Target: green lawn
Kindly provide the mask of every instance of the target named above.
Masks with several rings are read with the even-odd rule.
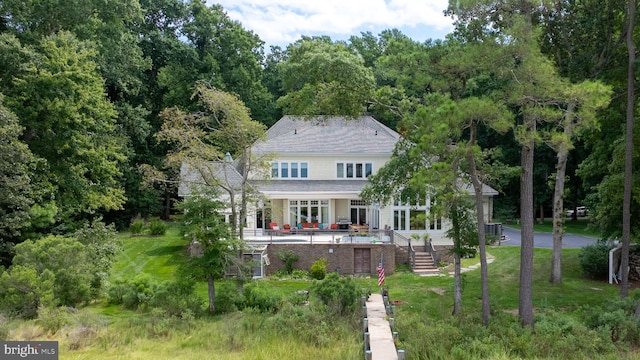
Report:
[[[567,217],[563,218],[565,233],[593,237],[597,238],[601,236],[599,229],[597,229],[591,221],[590,217],[578,218],[577,221]],[[541,224],[536,221],[534,224],[534,232],[542,232],[551,233],[553,229],[552,221],[551,218],[545,218],[545,222]],[[519,222],[502,222],[504,226],[519,229],[521,228]]]
[[[47,338],[60,341],[60,359],[202,359],[304,359],[359,359],[363,357],[361,338],[351,320],[331,325],[324,321],[310,319],[303,308],[285,307],[277,314],[264,314],[248,311],[189,320],[155,320],[146,313],[126,310],[99,302],[80,311],[72,322],[79,327],[97,329],[87,340],[78,337],[73,326],[65,328]],[[451,276],[421,277],[412,273],[405,267],[399,267],[394,275],[387,275],[385,286],[389,288],[391,300],[399,301],[394,313],[400,334],[400,346],[408,351],[407,359],[490,358],[498,359],[555,357],[571,358],[626,359],[636,356],[620,347],[607,347],[578,343],[591,340],[593,333],[572,334],[569,340],[561,333],[546,339],[540,331],[536,334],[521,330],[514,312],[518,307],[519,247],[488,247],[488,252],[496,259],[489,265],[490,291],[493,327],[487,329],[480,326],[479,316],[481,308],[480,269],[463,273],[463,317],[452,318],[453,280]],[[535,249],[533,299],[536,314],[559,311],[569,317],[580,316],[586,309],[608,303],[618,297],[618,287],[582,278],[578,262],[579,249],[563,249],[563,284],[553,285],[548,283],[551,254],[551,250]],[[186,254],[186,240],[181,237],[177,228],[171,226],[166,236],[154,237],[132,237],[123,233],[123,252],[113,268],[111,279],[133,277],[144,272],[160,281],[171,279]],[[287,296],[298,290],[311,288],[313,281],[264,279],[272,293]],[[23,339],[43,334],[36,323],[26,322],[16,326],[15,339]],[[359,288],[373,292],[379,291],[376,275],[355,278]],[[206,285],[203,281],[198,288],[198,295],[206,297]],[[465,259],[465,267],[477,263],[477,259]],[[547,346],[552,350],[539,351],[534,349]],[[299,324],[299,329],[291,329],[292,324]],[[540,327],[548,332],[556,328]],[[560,331],[568,326],[561,322]],[[578,329],[574,323],[569,329]]]
[[[122,234],[123,242],[123,251],[118,260],[113,266],[111,277],[114,279],[123,278],[131,278],[139,274],[145,273],[160,280],[167,280],[172,278],[173,274],[184,258],[188,241],[181,236],[179,230],[176,226],[170,226],[165,236],[138,236],[130,237],[128,233]]]

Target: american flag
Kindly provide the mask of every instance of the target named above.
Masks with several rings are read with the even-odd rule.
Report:
[[[378,264],[377,270],[378,274],[378,286],[381,287],[385,280],[385,276],[384,269],[382,261]]]

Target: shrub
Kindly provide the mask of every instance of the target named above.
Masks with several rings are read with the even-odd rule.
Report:
[[[122,241],[118,236],[114,225],[105,225],[99,218],[90,223],[85,223],[83,227],[74,232],[73,237],[83,244],[89,253],[88,259],[91,264],[92,270],[91,290],[92,298],[98,298],[101,293],[113,263],[118,255],[122,250]]]
[[[144,220],[137,218],[132,221],[132,222],[129,228],[130,231],[132,235],[141,235],[144,230],[146,224],[145,224]]]
[[[70,238],[54,235],[49,235],[36,241],[28,240],[15,246],[16,254],[13,260],[13,266],[19,265],[35,269],[38,276],[42,277],[45,271],[50,271],[53,275],[53,291],[56,305],[74,306],[83,302],[87,302],[92,299],[91,285],[96,273],[100,270],[92,260],[93,250],[74,238]]]
[[[327,260],[326,258],[322,258],[315,261],[310,268],[310,276],[314,279],[318,280],[322,280],[326,277],[327,271]]]
[[[107,292],[108,296],[108,302],[111,304],[122,304],[125,308],[132,309],[137,309],[146,307],[150,301],[157,287],[151,280],[149,276],[145,275],[139,275],[131,279],[117,279],[109,288]]]
[[[165,317],[175,317],[177,318],[190,317],[201,312],[203,305],[203,301],[195,292],[195,282],[190,280],[183,279],[180,279],[160,285],[153,294],[149,302],[149,306],[156,309],[163,309]]]
[[[167,230],[167,225],[162,221],[158,219],[154,219],[150,221],[149,226],[149,233],[152,235],[165,235],[165,234]]]
[[[9,339],[10,331],[10,327],[7,320],[0,313],[0,339]]]
[[[272,290],[268,288],[266,283],[260,282],[252,282],[243,288],[243,294],[245,298],[245,307],[254,308],[262,312],[276,312],[280,307],[282,303],[282,298],[279,296],[274,294]]]
[[[307,271],[296,269],[291,274],[291,278],[294,279],[308,279],[310,275],[309,274]]]
[[[278,259],[279,259],[283,262],[285,266],[285,270],[287,274],[291,274],[293,272],[294,268],[294,263],[298,261],[300,259],[299,258],[298,254],[297,254],[292,251],[288,249],[280,251],[277,254]]]
[[[9,316],[26,319],[32,319],[38,317],[38,307],[45,306],[52,306],[54,302],[54,288],[55,276],[50,270],[45,270],[38,276],[37,272],[33,267],[29,266],[14,265],[7,271],[3,272],[0,276],[0,312],[4,313]]]
[[[50,333],[55,333],[64,326],[68,324],[67,312],[62,308],[47,308],[43,307],[38,310],[38,316],[37,323],[46,331]]]
[[[609,242],[599,241],[597,243],[583,247],[579,254],[579,260],[582,271],[587,276],[593,279],[602,279],[608,277],[608,270],[609,252],[613,247]]]
[[[613,342],[627,342],[635,346],[640,345],[640,321],[634,317],[635,311],[638,301],[638,292],[634,292],[633,296],[629,296],[624,298],[614,298],[598,307],[587,309],[586,314],[586,325],[590,328],[607,332],[610,336]]]
[[[270,275],[270,278],[275,279],[295,279],[302,280],[307,279],[309,278],[309,274],[307,271],[299,269],[295,269],[289,274],[287,273],[285,269],[279,269]]]
[[[233,283],[226,281],[218,282],[216,286],[216,292],[214,302],[216,313],[230,313],[236,311],[240,309],[244,306],[245,300],[244,295],[240,294],[236,285]]]
[[[334,312],[337,314],[343,315],[355,309],[356,301],[359,294],[354,280],[348,277],[342,277],[336,273],[330,273],[324,280],[316,283],[312,286],[312,290],[317,297]]]

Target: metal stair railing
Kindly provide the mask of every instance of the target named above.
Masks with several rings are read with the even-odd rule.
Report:
[[[405,244],[408,248],[410,261],[410,264],[412,271],[415,269],[415,254],[416,252],[410,239],[402,235],[397,232],[394,232],[393,235],[394,241],[397,246],[400,246]]]

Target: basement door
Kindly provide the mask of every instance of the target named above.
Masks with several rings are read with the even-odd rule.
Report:
[[[354,248],[354,274],[371,274],[371,248]]]

